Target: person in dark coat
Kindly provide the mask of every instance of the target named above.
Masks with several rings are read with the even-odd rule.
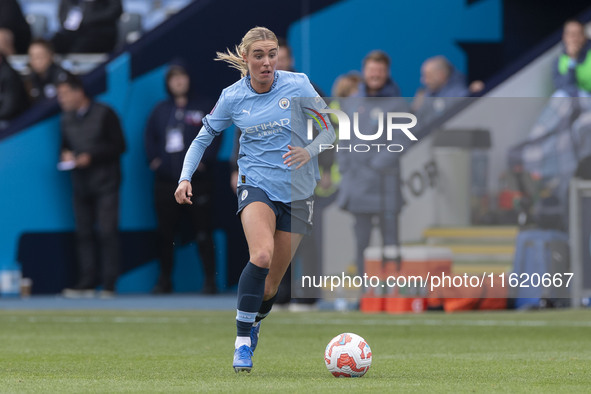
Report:
[[[374,221],[378,222],[384,245],[398,245],[398,228],[397,217],[402,205],[402,199],[400,191],[400,174],[399,153],[389,152],[385,148],[378,151],[356,151],[353,147],[351,151],[342,149],[337,152],[337,160],[341,176],[341,182],[336,200],[339,207],[351,213],[355,218],[354,231],[356,242],[356,258],[357,272],[360,276],[365,272],[363,254],[369,243]],[[365,130],[363,134],[369,134],[370,129],[373,133],[377,128],[376,112],[404,112],[409,109],[404,100],[400,98],[400,89],[390,76],[390,57],[382,51],[372,51],[365,58],[363,64],[362,79],[356,96],[342,101],[342,109],[353,122],[353,112],[359,115],[359,130]],[[363,144],[383,144],[383,146],[406,142],[397,140],[398,134],[390,141],[386,140],[385,131],[379,139],[371,142],[359,139],[353,132],[349,141],[340,141],[339,146]]]
[[[93,101],[86,95],[82,83],[78,77],[69,74],[67,79],[58,84],[58,100],[63,112],[61,120],[61,132],[62,136],[60,161],[58,168],[71,171],[78,254],[78,280],[74,288],[64,289],[64,296],[73,298],[93,296],[95,288],[100,283],[103,287],[101,295],[105,297],[113,296],[118,275],[120,258],[118,224],[119,216],[119,192],[121,181],[121,170],[120,157],[125,150],[125,142],[119,119],[114,111],[106,105]],[[97,247],[101,261],[102,279],[98,276]]]
[[[172,275],[174,260],[174,241],[176,233],[180,231],[183,218],[190,220],[189,227],[196,241],[205,273],[204,293],[211,294],[218,292],[215,281],[216,270],[213,237],[212,205],[214,180],[212,171],[220,145],[219,139],[214,140],[213,144],[207,149],[198,169],[192,179],[192,184],[195,195],[193,205],[180,205],[175,202],[174,195],[186,152],[202,126],[202,118],[212,109],[212,101],[190,95],[190,79],[186,67],[182,61],[173,61],[166,75],[166,88],[171,98],[159,103],[153,110],[147,123],[145,134],[145,145],[149,165],[155,176],[154,195],[158,226],[157,230],[160,267],[160,276],[154,289],[154,293],[169,293],[173,290]]]
[[[52,42],[56,52],[61,54],[74,53],[107,53],[113,50],[117,42],[118,22],[122,12],[122,5],[121,0],[61,0],[59,7],[59,17],[61,28],[53,37]]]
[[[19,74],[13,69],[4,56],[0,52],[0,123],[8,122],[28,108],[28,101],[25,89]]]
[[[16,54],[26,54],[31,40],[31,29],[24,16],[18,1],[16,0],[0,0],[0,30],[7,30],[11,33],[13,46]],[[11,55],[14,53],[5,53],[5,55]]]

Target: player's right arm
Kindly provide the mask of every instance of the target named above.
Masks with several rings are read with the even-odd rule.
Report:
[[[203,126],[186,153],[181,174],[175,196],[177,203],[182,204],[192,204],[191,200],[192,192],[191,179],[202,158],[206,148],[210,145],[214,138],[218,135],[232,123],[230,105],[229,101],[225,99],[225,90],[211,113],[203,119]]]
[[[201,160],[206,149],[211,143],[215,137],[214,135],[207,131],[205,127],[202,127],[196,138],[193,141],[187,152],[183,163],[183,167],[177,189],[175,192],[175,198],[178,204],[192,204],[190,199],[192,196],[192,192],[191,179]]]

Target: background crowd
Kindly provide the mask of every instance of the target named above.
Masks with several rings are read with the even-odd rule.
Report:
[[[62,139],[60,164],[64,170],[72,170],[72,177],[78,248],[79,277],[75,286],[64,291],[65,295],[75,297],[88,295],[98,285],[102,285],[104,297],[114,294],[119,262],[117,240],[120,178],[120,158],[126,148],[120,121],[113,110],[89,96],[81,79],[60,65],[57,57],[73,53],[110,53],[118,46],[118,30],[123,9],[121,0],[97,0],[93,1],[61,0],[56,11],[61,27],[50,37],[34,37],[17,0],[2,0],[0,7],[0,127],[8,125],[30,107],[48,100],[57,100],[62,110]],[[179,232],[195,240],[205,274],[204,293],[216,293],[216,266],[212,234],[213,183],[223,181],[214,178],[210,170],[219,150],[219,143],[209,148],[193,180],[196,204],[179,207],[172,197],[187,148],[201,127],[201,118],[212,109],[215,98],[202,96],[194,87],[183,59],[178,59],[170,63],[164,82],[169,97],[146,114],[145,146],[147,165],[154,174],[154,195],[160,268],[160,274],[154,293],[170,293],[174,288],[171,277],[174,257],[174,240]],[[315,192],[314,233],[302,243],[298,259],[309,266],[307,272],[321,266],[322,246],[322,211],[333,203],[352,214],[355,222],[357,272],[363,271],[363,251],[368,245],[372,227],[377,226],[386,245],[398,244],[398,224],[395,219],[403,205],[400,199],[384,204],[368,191],[381,189],[385,179],[393,179],[393,196],[399,196],[399,161],[376,163],[361,155],[337,155],[331,150],[320,156],[321,179]],[[480,94],[487,87],[483,81],[469,81],[443,54],[434,53],[420,66],[420,86],[411,101],[400,100],[398,110],[411,112],[424,120],[436,118],[449,109],[435,98],[457,98]],[[556,59],[552,76],[555,89],[554,97],[589,97],[591,93],[591,44],[586,38],[584,25],[576,20],[567,20],[564,25],[561,55]],[[341,108],[345,97],[401,97],[400,89],[391,71],[391,55],[377,48],[359,60],[360,68],[335,77],[330,104],[331,108]],[[281,40],[277,69],[294,71],[294,61],[288,41]],[[19,73],[11,66],[10,57],[19,54],[28,55],[28,70]],[[289,301],[289,284],[285,283],[278,303]],[[236,190],[235,172],[230,180],[223,180]],[[102,263],[97,262],[95,248],[101,250]],[[576,114],[587,111],[583,101]],[[326,92],[315,86],[320,96],[327,97]]]

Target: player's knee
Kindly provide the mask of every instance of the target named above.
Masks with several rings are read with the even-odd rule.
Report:
[[[250,254],[250,261],[255,265],[262,268],[269,268],[271,264],[272,254],[270,251],[266,250],[261,250]]]

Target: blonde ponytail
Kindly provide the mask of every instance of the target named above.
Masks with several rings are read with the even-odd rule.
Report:
[[[213,60],[227,62],[231,68],[238,69],[241,73],[241,77],[248,75],[248,67],[242,56],[247,56],[253,43],[257,41],[263,41],[268,40],[273,41],[278,44],[277,36],[270,30],[264,27],[254,27],[248,31],[242,39],[240,45],[235,46],[234,52],[227,48],[226,52],[216,52],[216,58]]]
[[[241,77],[247,76],[248,72],[248,67],[246,63],[241,55],[241,52],[239,46],[235,46],[234,52],[227,48],[226,52],[216,52],[216,56],[215,61],[223,61],[229,64],[230,67],[236,69],[241,72]]]

